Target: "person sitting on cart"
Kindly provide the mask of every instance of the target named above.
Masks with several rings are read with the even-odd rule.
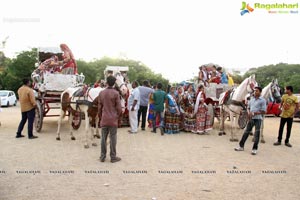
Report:
[[[198,83],[202,83],[206,86],[207,85],[208,77],[207,70],[205,65],[203,65],[199,67],[198,82]]]
[[[228,84],[228,80],[227,76],[225,72],[223,72],[222,67],[218,67],[217,70],[219,72],[220,76],[220,80],[222,84]]]
[[[52,56],[41,63],[38,68],[41,71],[47,71],[51,72],[49,71],[53,70],[53,67],[59,66],[58,57],[56,55],[52,55]]]
[[[72,52],[69,47],[65,44],[60,44],[60,47],[63,52],[63,60],[59,62],[62,66],[62,74],[78,74],[77,69],[77,64]]]
[[[35,70],[35,73],[40,75],[40,76],[43,80],[43,74],[49,72],[47,73],[52,73],[56,71],[59,67],[59,63],[58,58],[56,55],[52,55],[52,56],[44,61],[38,66],[37,70]]]
[[[212,70],[210,78],[208,82],[211,83],[215,83],[219,84],[221,81],[221,75],[217,70],[216,66],[214,64],[212,67]]]

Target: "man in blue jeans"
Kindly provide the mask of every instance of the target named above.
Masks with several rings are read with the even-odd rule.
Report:
[[[164,128],[163,130],[164,124],[164,105],[165,101],[167,98],[166,91],[165,93],[162,89],[162,84],[160,83],[157,84],[157,89],[153,94],[154,107],[153,120],[153,128],[152,132],[155,133],[156,133],[156,117],[158,114],[160,122],[159,125],[159,126],[161,133],[161,135],[164,135]]]
[[[255,126],[254,142],[251,155],[256,155],[257,153],[258,146],[260,134],[261,125],[263,118],[262,114],[265,114],[266,110],[266,100],[262,97],[261,96],[262,88],[260,87],[255,87],[254,93],[254,97],[251,98],[247,108],[248,110],[249,122],[248,120],[247,126],[245,130],[241,140],[239,144],[239,147],[235,148],[235,151],[244,151],[244,145],[249,135],[252,130],[253,126]]]
[[[24,80],[23,78],[23,86],[21,86],[18,90],[19,102],[20,102],[22,117],[21,121],[20,121],[16,135],[16,138],[20,138],[25,136],[21,134],[23,130],[24,126],[28,119],[28,138],[30,139],[34,139],[39,137],[33,135],[33,125],[35,116],[35,112],[36,104],[34,93],[31,87],[30,88],[31,83],[29,79],[25,78]]]

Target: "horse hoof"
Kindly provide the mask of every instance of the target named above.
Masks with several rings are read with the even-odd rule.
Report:
[[[60,137],[56,137],[56,140],[60,141]]]
[[[87,149],[89,148],[89,145],[84,145],[84,148]]]
[[[265,143],[265,140],[261,140],[261,143]]]
[[[92,146],[96,147],[97,145],[97,143],[92,143]]]
[[[73,136],[72,138],[71,136],[71,140],[75,140],[77,139]]]

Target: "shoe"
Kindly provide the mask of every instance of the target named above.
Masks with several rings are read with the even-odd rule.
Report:
[[[257,154],[257,150],[255,149],[253,149],[251,153],[252,155],[256,155]]]
[[[24,135],[16,135],[16,138],[26,137]]]
[[[275,146],[281,145],[281,142],[278,141],[273,144]]]
[[[38,136],[34,136],[34,135],[28,138],[30,139],[34,139],[38,138]]]
[[[128,130],[129,134],[136,134],[138,132],[134,132],[130,130]]]
[[[162,127],[158,128],[160,129],[161,135],[164,135],[164,131]]]
[[[145,128],[141,128],[142,131],[145,131]]]
[[[113,158],[115,159],[111,159],[111,163],[115,163],[116,162],[121,161],[121,158],[117,157]]]
[[[101,158],[100,156],[100,162],[105,162],[105,158]]]
[[[155,133],[157,132],[152,130],[152,131],[150,132]]]
[[[242,147],[237,147],[233,149],[236,151],[244,151],[244,148]]]
[[[285,143],[285,146],[290,147],[291,147],[293,146],[289,143]]]

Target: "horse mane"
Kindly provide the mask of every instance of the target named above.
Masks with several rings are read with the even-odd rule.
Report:
[[[269,95],[272,95],[270,91],[269,91],[273,82],[270,82],[267,86],[262,89],[262,91],[261,96],[267,100],[269,100],[267,99],[271,96]]]
[[[249,76],[248,78],[247,78],[236,88],[232,97],[233,100],[240,101],[245,100],[243,99],[246,95],[247,91],[247,85],[250,78]]]

